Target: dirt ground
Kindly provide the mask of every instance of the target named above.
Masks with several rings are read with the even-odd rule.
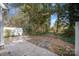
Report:
[[[67,42],[65,42],[57,38],[55,37],[57,36],[51,35],[47,35],[45,36],[31,36],[29,37],[33,39],[27,41],[29,41],[30,42],[37,45],[38,46],[48,49],[49,51],[57,53],[59,55],[70,56],[74,56],[75,55],[75,51],[73,50],[75,50],[75,46],[74,45]]]
[[[13,40],[24,39],[24,40],[34,44],[38,46],[49,50],[50,51],[55,53],[59,55],[70,56],[74,56],[75,54],[75,45],[71,44],[67,42],[64,42],[64,41],[57,38],[56,36],[52,35],[40,35],[42,36],[38,35],[34,36],[35,35],[31,36],[24,36],[20,37],[22,36],[14,37],[10,37],[5,40],[6,44],[8,44],[12,42]],[[28,39],[27,40],[27,38],[28,38]]]

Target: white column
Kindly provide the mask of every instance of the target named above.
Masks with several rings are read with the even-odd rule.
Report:
[[[79,22],[76,22],[75,25],[75,55],[78,56],[79,56]]]
[[[0,47],[4,45],[3,33],[3,25],[2,14],[2,8],[0,8]]]

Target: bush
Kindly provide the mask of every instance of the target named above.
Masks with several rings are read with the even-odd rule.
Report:
[[[75,36],[73,35],[68,36],[64,34],[60,34],[62,35],[58,35],[59,38],[64,41],[68,42],[72,44],[75,44]]]
[[[75,44],[75,30],[73,29],[67,29],[64,31],[65,32],[60,35],[61,39],[63,39],[63,40],[73,44]]]
[[[75,30],[73,29],[66,29],[63,34],[69,37],[71,36],[75,36]]]
[[[10,37],[10,30],[5,29],[7,30],[4,31],[4,37],[6,38]]]

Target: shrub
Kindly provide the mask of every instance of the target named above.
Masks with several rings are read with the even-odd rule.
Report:
[[[10,37],[10,30],[5,29],[7,30],[4,31],[4,37],[6,38]]]
[[[73,29],[67,29],[63,32],[65,33],[63,34],[69,37],[71,36],[75,36],[75,30]]]

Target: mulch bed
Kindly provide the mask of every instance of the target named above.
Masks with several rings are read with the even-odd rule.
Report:
[[[28,36],[33,39],[29,40],[26,40],[34,44],[43,48],[45,48],[52,52],[54,52],[58,54],[58,55],[62,55],[67,56],[65,55],[70,56],[74,56],[75,54],[74,49],[75,51],[75,46],[74,45],[67,42],[65,42],[57,38],[56,36],[52,35],[48,35],[44,36]]]

